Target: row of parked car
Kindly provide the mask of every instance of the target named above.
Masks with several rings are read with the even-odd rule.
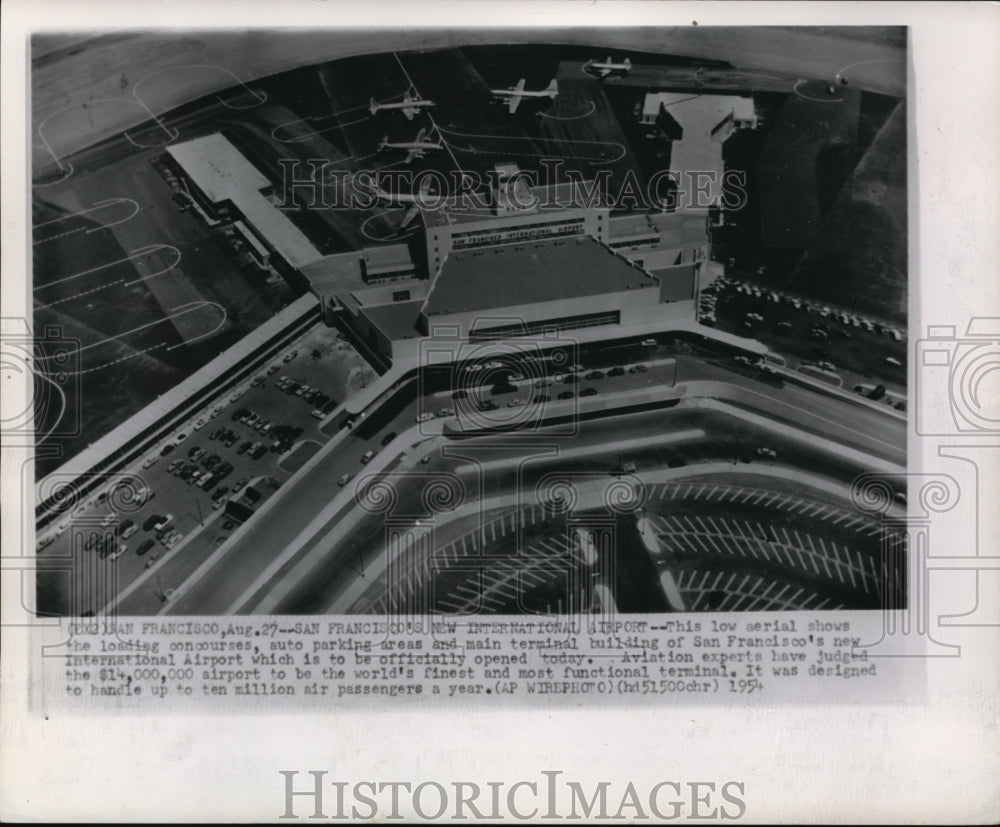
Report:
[[[859,315],[818,303],[811,302],[753,285],[745,284],[736,284],[735,293],[749,297],[758,298],[773,304],[786,304],[805,315],[817,316],[821,319],[839,322],[843,326],[857,328],[887,336],[898,342],[905,338],[905,331],[871,320]],[[712,283],[724,286],[733,282],[723,277]],[[758,321],[764,321],[763,317],[759,317]]]
[[[275,386],[287,395],[299,398],[324,415],[332,411],[336,406],[336,402],[327,394],[316,388],[287,376],[282,376],[275,382]]]

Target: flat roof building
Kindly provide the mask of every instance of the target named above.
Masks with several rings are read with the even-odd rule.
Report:
[[[531,186],[514,163],[496,165],[496,186],[488,193],[455,195],[436,208],[420,207],[426,230],[428,278],[419,279],[408,245],[392,244],[323,256],[270,198],[270,182],[222,135],[215,134],[169,147],[168,152],[194,186],[198,200],[211,210],[239,223],[260,258],[264,248],[283,263],[286,274],[306,284],[318,298],[328,324],[340,310],[357,334],[386,360],[417,357],[420,340],[442,325],[463,340],[498,340],[588,328],[641,327],[670,317],[693,319],[701,265],[708,257],[708,230],[705,212],[613,216],[593,182],[570,181],[550,186]]]
[[[255,167],[221,134],[215,133],[167,147],[167,152],[195,187],[194,197],[212,213],[235,212],[234,218],[241,218],[263,244],[275,254],[290,268],[296,271],[324,257],[306,236],[265,194],[272,189],[270,181]]]
[[[608,335],[619,335],[623,328],[646,325],[672,317],[688,319],[694,315],[694,288],[665,300],[662,281],[591,236],[581,236],[504,244],[450,252],[431,281],[415,279],[363,290],[343,291],[337,295],[357,333],[388,360],[417,358],[421,338],[439,336],[471,342],[518,339],[526,336],[541,337],[560,332],[602,327],[617,328]]]
[[[689,180],[680,183],[689,198],[688,209],[704,210],[718,204],[721,196],[724,167],[722,145],[735,130],[756,127],[757,121],[752,98],[732,95],[706,94],[693,95],[686,92],[662,92],[646,94],[641,122],[648,124],[658,124],[671,141],[670,170],[680,174],[704,173],[705,177],[698,181]],[[697,192],[700,185],[705,188],[699,199]]]
[[[496,164],[496,186],[483,193],[455,195],[431,209],[421,209],[425,229],[428,274],[434,276],[449,251],[538,239],[582,235],[604,239],[610,210],[592,182],[569,181],[547,185],[530,186],[515,163]]]

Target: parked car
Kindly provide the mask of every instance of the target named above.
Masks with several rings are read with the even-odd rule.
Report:
[[[361,458],[361,463],[366,464],[370,462],[374,457],[376,452],[373,450],[368,450]]]

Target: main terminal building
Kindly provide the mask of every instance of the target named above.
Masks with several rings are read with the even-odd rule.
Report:
[[[424,226],[423,247],[416,256],[407,244],[390,244],[323,256],[281,210],[268,180],[223,135],[214,134],[169,147],[168,152],[206,221],[230,220],[265,263],[315,293],[328,323],[338,314],[367,345],[387,363],[417,359],[421,340],[429,336],[470,341],[506,340],[572,330],[601,338],[616,338],[631,329],[648,329],[659,322],[694,321],[699,285],[709,278],[708,213],[700,210],[612,216],[609,206],[594,202],[594,193],[579,181],[532,189],[513,164],[497,164],[493,190],[483,199],[454,195],[430,207],[418,206]]]

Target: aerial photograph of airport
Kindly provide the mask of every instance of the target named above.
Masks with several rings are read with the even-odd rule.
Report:
[[[900,27],[698,27],[679,29],[170,30],[35,34],[30,45],[30,183],[36,456],[24,485],[35,494],[34,611],[43,616],[170,615],[536,615],[894,609],[907,603],[905,537],[894,520],[906,513],[907,359],[907,31]]]

